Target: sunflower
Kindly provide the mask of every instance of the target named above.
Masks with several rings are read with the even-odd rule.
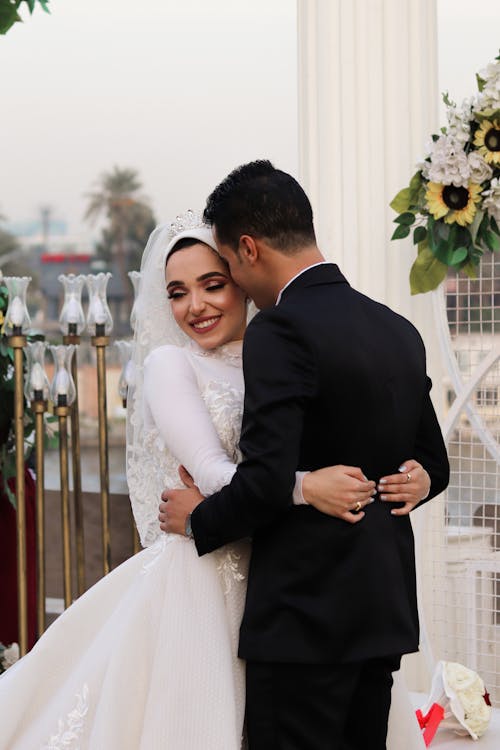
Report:
[[[440,183],[429,182],[426,194],[426,198],[428,206],[430,212],[436,220],[443,218],[447,224],[456,223],[462,226],[472,223],[476,210],[476,205],[480,200],[481,186],[470,182],[469,187],[456,187],[452,185],[444,185]]]
[[[474,144],[478,147],[478,151],[489,164],[500,164],[500,120],[495,120],[491,121],[483,120],[475,135]]]

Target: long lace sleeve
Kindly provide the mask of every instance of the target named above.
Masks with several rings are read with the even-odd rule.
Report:
[[[236,465],[223,448],[212,419],[202,395],[196,374],[184,350],[173,346],[164,346],[152,352],[145,361],[144,378],[144,389],[146,406],[168,451],[189,471],[202,494],[209,495],[229,483],[236,469]]]

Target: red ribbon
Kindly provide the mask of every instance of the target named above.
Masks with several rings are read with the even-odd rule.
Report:
[[[424,742],[427,748],[432,741],[441,722],[444,716],[444,709],[439,703],[433,703],[427,714],[423,715],[421,710],[417,708],[416,715],[420,728],[424,730],[423,735]]]

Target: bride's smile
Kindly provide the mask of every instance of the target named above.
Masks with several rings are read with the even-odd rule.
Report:
[[[166,287],[175,321],[184,332],[204,349],[212,349],[232,341],[243,339],[246,323],[246,309],[245,294],[232,280],[227,266],[216,252],[203,243],[196,242],[188,246],[181,246],[170,253],[166,267]]]

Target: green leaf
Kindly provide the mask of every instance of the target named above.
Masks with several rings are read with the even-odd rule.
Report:
[[[403,225],[399,225],[395,230],[391,238],[391,240],[402,239],[408,236],[410,232],[410,227],[408,226]]]
[[[468,249],[465,247],[460,247],[452,251],[450,265],[456,266],[463,262],[468,256]]]
[[[490,216],[490,225],[493,232],[500,235],[500,229],[496,220],[494,216]]]
[[[401,225],[410,226],[415,222],[415,214],[411,212],[404,212],[393,221]]]
[[[418,255],[410,271],[410,285],[412,295],[423,293],[437,288],[447,275],[447,266],[439,261],[432,252],[425,241],[419,244]]]
[[[476,79],[478,87],[479,92],[482,92],[484,88],[486,81],[479,76],[479,74],[476,74]]]
[[[422,226],[417,226],[414,231],[413,236],[413,244],[417,245],[425,240],[427,236],[427,231],[426,227]]]
[[[438,244],[436,249],[432,252],[438,260],[447,265],[451,265],[452,262],[453,248],[448,242],[447,240],[441,240]]]
[[[485,242],[488,248],[493,252],[500,250],[500,239],[499,235],[489,230],[486,230],[484,237]]]
[[[475,263],[471,260],[469,260],[469,262],[464,265],[461,270],[465,272],[468,277],[474,280],[477,279],[477,267]]]
[[[0,5],[0,34],[4,34],[17,22],[23,21],[17,12],[17,6],[9,3],[2,2]]]
[[[498,108],[494,109],[490,108],[479,111],[476,111],[474,114],[475,119],[479,122],[486,120],[490,120],[497,119],[500,115],[500,109]]]
[[[398,193],[390,203],[390,207],[399,214],[404,212],[408,210],[410,203],[410,188],[405,188],[398,192]]]
[[[35,7],[36,1],[37,0],[25,0],[27,3],[29,7],[30,13],[32,14]]]
[[[446,107],[455,107],[456,103],[452,100],[449,97],[449,92],[443,92],[442,95],[442,100]]]

